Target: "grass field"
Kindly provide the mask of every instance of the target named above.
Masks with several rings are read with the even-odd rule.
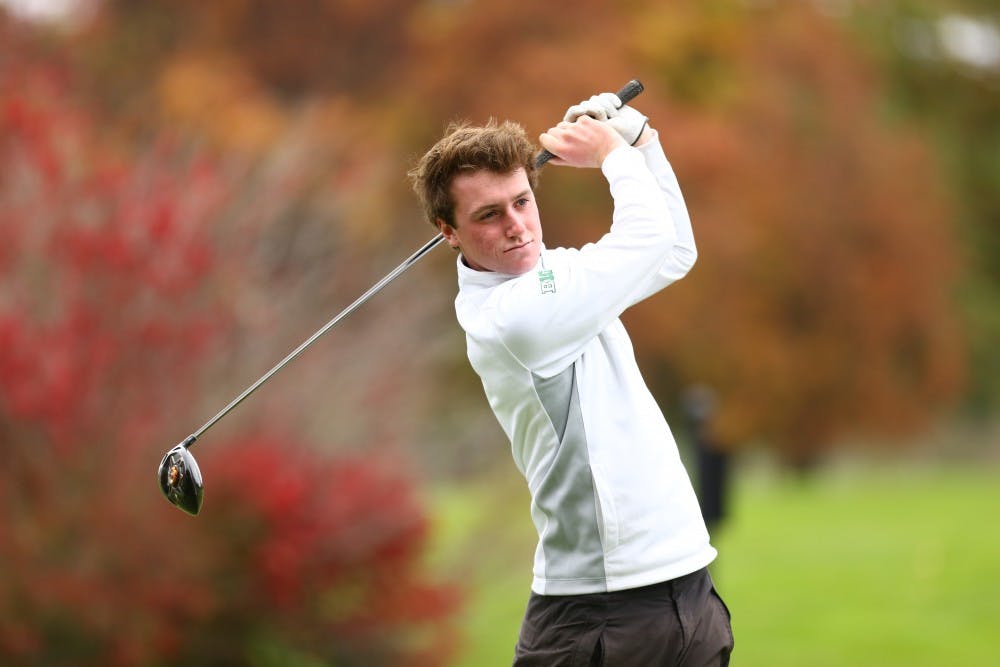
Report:
[[[731,515],[713,538],[721,556],[710,569],[732,612],[736,646],[732,663],[738,667],[809,665],[813,667],[981,665],[1000,664],[1000,465],[939,466],[880,462],[827,468],[804,480],[763,465],[740,470],[734,486]],[[468,597],[462,619],[465,645],[455,667],[509,665],[529,586],[534,537],[527,511],[528,496],[513,475],[436,492],[433,506],[439,519],[433,561],[451,576],[467,582]]]

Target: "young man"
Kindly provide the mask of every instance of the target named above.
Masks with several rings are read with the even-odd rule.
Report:
[[[666,665],[727,665],[733,642],[728,613],[705,568],[716,556],[670,429],[640,375],[627,333],[618,317],[625,309],[685,275],[697,258],[690,222],[675,176],[646,117],[607,92],[569,108],[563,122],[540,136],[541,145],[556,155],[553,165],[600,168],[608,181],[615,208],[610,229],[598,242],[576,249],[546,249],[533,191],[537,180],[533,146],[519,126],[509,122],[481,127],[455,126],[425,154],[410,175],[427,217],[459,252],[457,317],[466,334],[469,360],[481,378],[490,405],[511,442],[514,458],[532,493],[531,514],[539,535],[531,594],[516,649],[515,666],[607,665],[616,667]]]

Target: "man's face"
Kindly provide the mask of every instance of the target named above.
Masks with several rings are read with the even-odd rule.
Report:
[[[454,204],[455,227],[438,220],[438,225],[451,246],[460,250],[467,264],[473,269],[519,275],[532,269],[537,264],[542,242],[542,233],[537,206],[524,169],[520,168],[508,174],[499,174],[486,170],[460,174],[454,177],[451,187],[451,193]]]

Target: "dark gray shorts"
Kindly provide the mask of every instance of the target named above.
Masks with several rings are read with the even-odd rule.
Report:
[[[613,592],[566,596],[545,596],[531,593],[515,652],[514,667],[634,667],[727,666],[734,644],[728,609],[715,589],[706,568],[674,580],[640,588]]]

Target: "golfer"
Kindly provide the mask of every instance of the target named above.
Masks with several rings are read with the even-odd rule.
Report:
[[[603,170],[615,206],[609,230],[599,241],[579,248],[546,249],[534,192],[537,181],[533,145],[518,124],[492,122],[482,127],[454,124],[409,173],[426,215],[458,253],[457,319],[466,333],[468,357],[482,381],[490,406],[511,442],[514,459],[531,492],[531,515],[539,535],[530,596],[515,652],[515,666],[588,666],[727,665],[733,644],[729,615],[705,568],[716,556],[672,433],[640,374],[627,333],[619,319],[623,311],[687,274],[697,257],[691,227],[675,175],[646,116],[606,92],[569,108],[563,121],[540,136],[541,145],[557,156],[551,164]]]

